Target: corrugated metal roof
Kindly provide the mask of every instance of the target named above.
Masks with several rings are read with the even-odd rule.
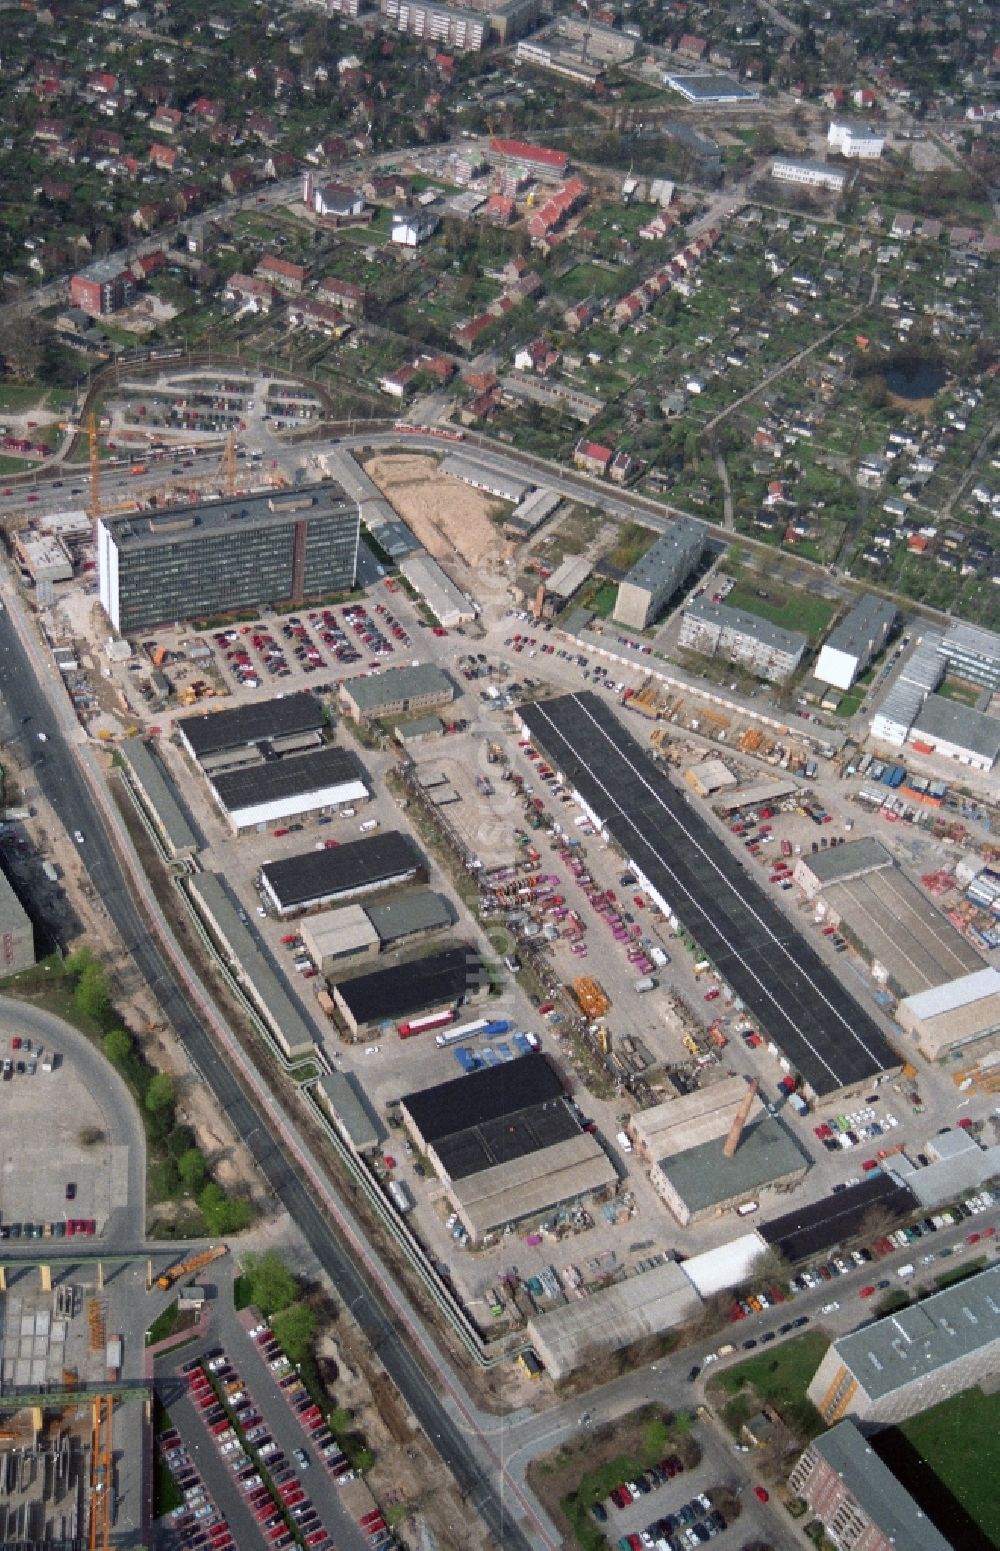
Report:
[[[860,837],[843,845],[822,850],[803,858],[804,864],[821,884],[828,884],[893,865],[893,858],[886,848],[875,837]]]
[[[1000,972],[991,966],[907,997],[902,1005],[913,1018],[925,1020],[946,1014],[977,1001],[1000,994]]]

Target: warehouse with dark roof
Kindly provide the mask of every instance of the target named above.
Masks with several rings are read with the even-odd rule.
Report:
[[[865,1087],[876,1075],[897,1070],[902,1063],[870,1015],[858,1004],[789,919],[767,895],[696,809],[625,729],[608,704],[591,691],[521,706],[518,718],[554,767],[561,771],[585,812],[621,849],[638,881],[669,918],[679,919],[816,1099],[840,1099]]]
[[[418,1149],[428,1155],[473,1243],[510,1224],[540,1219],[555,1208],[581,1202],[595,1191],[616,1187],[616,1169],[594,1136],[584,1130],[566,1095],[559,1075],[544,1057],[532,1054],[405,1095],[400,1102],[401,1114]]]
[[[218,773],[209,782],[215,801],[234,832],[272,824],[295,816],[368,800],[372,796],[365,768],[354,751],[329,746],[323,746],[307,753]]]
[[[257,702],[179,719],[176,725],[182,744],[191,757],[207,768],[263,759],[260,744],[273,744],[277,753],[290,752],[293,744],[297,748],[316,746],[325,723],[323,709],[318,699],[308,690]]]
[[[260,871],[263,898],[280,917],[338,902],[351,900],[373,892],[416,880],[426,882],[427,872],[425,859],[409,836],[397,831],[388,832],[342,845],[335,849],[311,850],[277,862],[265,862]]]
[[[474,948],[458,946],[418,959],[343,980],[332,988],[333,999],[341,1018],[356,1038],[363,1038],[387,1025],[416,1016],[483,1000],[489,993],[490,981],[483,961]]]

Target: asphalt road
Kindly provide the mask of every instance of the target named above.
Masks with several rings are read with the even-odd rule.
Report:
[[[69,833],[83,832],[81,854],[95,888],[134,963],[154,993],[190,1061],[249,1150],[264,1180],[295,1222],[429,1438],[433,1442],[467,1499],[499,1543],[512,1551],[526,1551],[532,1543],[519,1526],[518,1512],[505,1501],[501,1488],[453,1411],[419,1366],[407,1325],[396,1319],[332,1224],[325,1218],[316,1199],[272,1133],[262,1111],[247,1096],[208,1033],[191,997],[138,914],[104,821],[69,743],[75,725],[67,700],[60,698],[47,705],[47,696],[62,697],[61,689],[38,677],[12,622],[9,603],[0,618],[0,691],[34,763],[37,782]],[[39,729],[48,735],[44,745],[36,740]]]

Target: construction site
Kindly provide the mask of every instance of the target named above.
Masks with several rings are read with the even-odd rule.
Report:
[[[113,1544],[118,1492],[115,1470],[114,1421],[118,1408],[111,1394],[94,1394],[57,1406],[34,1405],[0,1414],[0,1544],[7,1548],[28,1547],[106,1551]]]

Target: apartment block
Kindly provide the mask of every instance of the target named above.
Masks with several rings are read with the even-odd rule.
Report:
[[[806,1392],[828,1425],[846,1419],[897,1422],[952,1397],[964,1388],[980,1384],[1000,1368],[1000,1263],[832,1342]]]
[[[806,634],[783,629],[760,617],[724,604],[714,604],[701,597],[693,601],[684,609],[678,641],[680,647],[706,655],[723,657],[748,669],[756,675],[773,682],[783,682],[798,668],[808,643]]]
[[[789,1485],[824,1525],[825,1535],[841,1551],[938,1551],[949,1551],[949,1543],[922,1511],[853,1423],[842,1421],[809,1445],[791,1472]]]
[[[618,622],[640,631],[652,623],[670,599],[696,571],[704,553],[707,531],[705,524],[695,519],[681,518],[634,565],[619,586],[613,617]]]

